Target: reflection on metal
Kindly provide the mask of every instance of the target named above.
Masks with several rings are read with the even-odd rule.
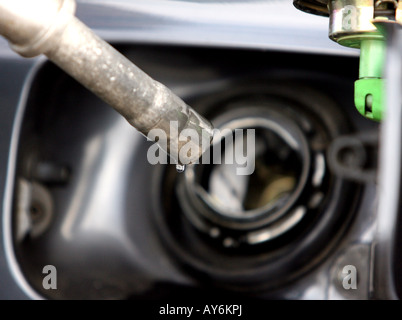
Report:
[[[289,214],[289,218],[282,224],[278,224],[278,226],[275,224],[270,228],[265,229],[247,234],[247,242],[250,244],[256,244],[271,240],[283,234],[294,226],[301,221],[307,211],[305,207],[297,207],[293,212]]]
[[[31,228],[31,221],[29,213],[31,201],[31,188],[30,184],[26,181],[22,179],[18,182],[17,193],[16,218],[16,226],[15,237],[17,242],[22,241],[29,232]]]
[[[96,166],[94,166],[101,150],[102,136],[98,135],[91,138],[86,144],[83,155],[82,168],[79,172],[82,172],[81,183],[79,183],[74,191],[74,195],[71,200],[66,209],[66,213],[61,228],[61,233],[65,240],[70,241],[74,239],[73,231],[75,228],[75,224],[79,216],[79,214],[83,208],[81,206],[85,205],[86,198],[92,191],[89,182],[91,177],[95,174]]]
[[[313,180],[312,182],[315,187],[316,187],[320,186],[323,182],[323,180],[326,168],[325,158],[323,154],[322,153],[318,153],[315,158],[315,162],[316,168],[312,178]]]
[[[379,200],[377,218],[378,224],[376,238],[374,273],[374,298],[387,299],[397,299],[395,276],[398,271],[394,266],[396,251],[396,240],[398,221],[400,221],[400,204],[402,149],[402,89],[402,27],[397,24],[384,22],[382,26],[387,34],[387,63],[385,69],[385,76],[387,80],[386,94],[387,98],[387,104],[384,119],[381,128],[380,145],[378,181],[379,185]]]
[[[123,243],[129,243],[120,232],[124,227],[124,221],[123,217],[115,214],[117,212],[124,212],[125,207],[123,202],[115,202],[112,200],[127,192],[126,186],[121,183],[124,179],[125,171],[115,169],[120,168],[129,168],[133,160],[134,155],[132,151],[137,147],[140,142],[141,137],[138,135],[134,135],[129,126],[124,125],[124,120],[122,119],[114,124],[102,138],[98,149],[93,150],[94,154],[92,158],[94,161],[86,169],[84,163],[82,170],[83,174],[87,170],[91,171],[90,167],[96,167],[96,171],[91,172],[95,176],[100,176],[103,178],[95,180],[90,190],[85,190],[84,197],[81,203],[87,205],[79,211],[84,213],[81,218],[80,227],[83,232],[100,232],[117,240]],[[84,174],[82,182],[84,182],[86,178]],[[115,143],[119,140],[119,144]],[[78,185],[82,184],[78,181]],[[123,241],[119,240],[123,237]]]
[[[176,167],[177,172],[182,173],[185,171],[186,165],[183,165],[177,164]]]
[[[42,235],[49,228],[54,212],[54,205],[52,197],[49,191],[42,185],[36,182],[30,182],[25,179],[21,178],[18,181],[16,200],[16,238],[17,242],[23,241],[27,235],[32,238],[36,238]]]

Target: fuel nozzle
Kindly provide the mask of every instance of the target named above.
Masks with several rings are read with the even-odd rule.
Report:
[[[165,86],[154,80],[98,36],[75,16],[76,0],[0,0],[0,35],[5,37],[9,42],[12,49],[24,57],[33,57],[44,53],[49,59],[121,114],[129,123],[150,140],[157,141],[160,148],[168,153],[178,166],[178,170],[183,170],[185,164],[196,163],[212,141],[213,131],[212,124],[201,116]]]
[[[380,121],[382,117],[383,111],[385,104],[383,70],[383,66],[385,59],[385,40],[384,36],[377,27],[379,22],[390,21],[402,22],[402,1],[394,0],[299,0],[294,0],[295,7],[303,11],[314,14],[329,17],[329,38],[343,46],[360,49],[359,79],[355,83],[355,104],[358,111],[364,116],[373,120]]]

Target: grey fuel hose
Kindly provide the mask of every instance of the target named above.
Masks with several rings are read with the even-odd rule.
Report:
[[[162,129],[166,134],[167,141],[158,144],[182,164],[177,157],[182,147],[187,144],[186,150],[197,150],[188,154],[187,163],[194,163],[209,146],[212,138],[213,129],[211,124],[199,115],[166,87],[151,78],[111,46],[101,39],[78,19],[74,16],[76,5],[75,0],[0,0],[0,34],[8,40],[12,49],[24,57],[32,57],[44,53],[49,59],[124,116],[130,124],[147,137],[151,129]],[[198,139],[176,139],[184,129],[190,129],[198,135]],[[178,132],[170,133],[171,121],[177,121]]]

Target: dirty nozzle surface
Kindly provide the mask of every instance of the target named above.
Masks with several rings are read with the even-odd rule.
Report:
[[[144,135],[153,140],[149,133],[154,129],[164,133],[164,138],[158,141],[159,146],[170,155],[178,164],[188,164],[196,162],[208,147],[212,139],[213,129],[210,123],[199,115],[166,87],[150,77],[98,36],[84,24],[74,16],[76,4],[74,0],[15,0],[11,1],[0,1],[0,34],[8,39],[12,48],[18,53],[26,57],[32,57],[44,53],[49,59],[120,113],[127,121]]]

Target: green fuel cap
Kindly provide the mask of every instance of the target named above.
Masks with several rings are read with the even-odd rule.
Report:
[[[358,111],[364,116],[368,118],[373,120],[380,121],[382,118],[384,103],[384,80],[376,78],[366,78],[355,81],[355,105]]]
[[[372,120],[381,121],[385,103],[384,98],[384,92],[385,88],[384,81],[382,78],[383,70],[383,64],[385,60],[385,40],[380,38],[370,39],[365,39],[364,36],[361,40],[360,51],[359,79],[355,83],[355,104],[358,111],[364,116]]]

